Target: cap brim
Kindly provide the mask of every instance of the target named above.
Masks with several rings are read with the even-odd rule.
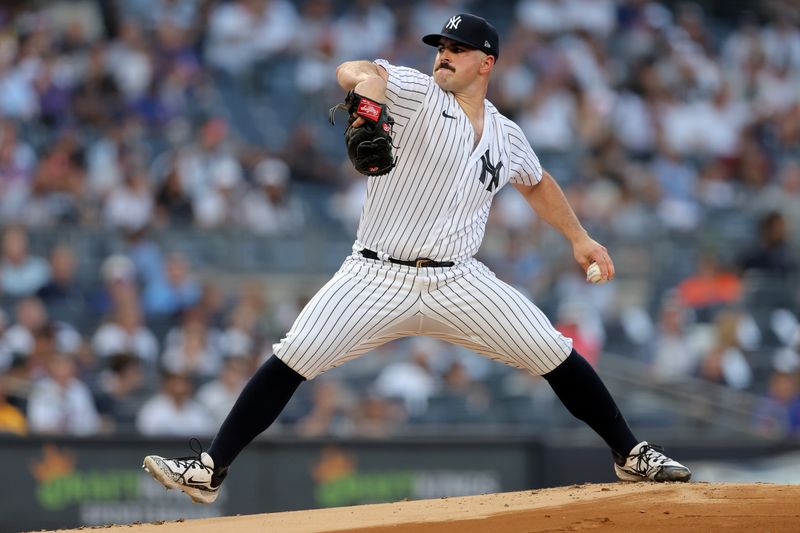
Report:
[[[429,34],[422,37],[423,43],[434,47],[438,47],[440,43],[440,38],[445,38],[464,45],[469,47],[473,49],[480,49],[473,44],[457,38],[453,35],[435,34]]]

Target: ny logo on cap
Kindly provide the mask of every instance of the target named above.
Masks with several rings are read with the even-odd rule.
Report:
[[[458,16],[451,17],[448,22],[446,26],[446,29],[457,29],[461,21],[462,20],[460,15],[456,15]]]

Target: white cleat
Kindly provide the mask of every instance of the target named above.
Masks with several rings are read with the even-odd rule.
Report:
[[[189,495],[194,502],[206,504],[212,503],[216,500],[221,483],[227,473],[227,469],[221,472],[215,472],[213,458],[207,453],[203,452],[194,457],[166,458],[155,455],[149,455],[144,458],[143,468],[168,489],[179,489]]]
[[[687,482],[691,476],[691,471],[685,466],[663,454],[663,448],[648,443],[643,441],[633,448],[627,457],[614,453],[616,475],[620,480],[633,482],[644,481],[666,482],[670,481]]]

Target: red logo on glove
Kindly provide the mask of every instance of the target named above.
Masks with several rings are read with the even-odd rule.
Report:
[[[357,111],[358,115],[373,122],[377,122],[380,115],[381,109],[379,105],[372,101],[362,98],[359,103]]]

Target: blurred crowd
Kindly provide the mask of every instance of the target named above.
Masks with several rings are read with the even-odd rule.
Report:
[[[327,109],[343,97],[333,73],[342,60],[380,57],[429,72],[434,52],[418,40],[459,11],[477,12],[494,22],[503,37],[488,98],[520,125],[545,166],[561,184],[585,226],[610,249],[619,270],[616,283],[588,287],[563,240],[545,226],[511,190],[498,194],[480,256],[498,275],[530,295],[593,364],[603,367],[602,353],[616,352],[645,367],[642,384],[712,383],[758,397],[750,423],[754,431],[770,437],[800,436],[800,339],[797,253],[800,234],[800,7],[791,0],[752,2],[747,11],[714,13],[702,3],[637,0],[421,0],[405,2],[370,0],[105,0],[64,2],[3,2],[0,13],[0,433],[206,435],[213,433],[249,376],[290,324],[307,293],[290,302],[274,302],[262,277],[252,277],[222,287],[214,277],[234,263],[198,264],[159,241],[158,233],[177,228],[201,238],[219,230],[238,240],[277,236],[302,238],[320,226],[336,226],[352,237],[366,185],[347,164],[339,129],[327,125]],[[558,423],[559,407],[541,381],[432,340],[410,339],[380,349],[301,388],[276,427],[306,435],[384,435],[427,424],[499,422],[543,429]],[[110,233],[118,245],[98,261],[81,255],[81,247],[58,236],[74,230]]]

